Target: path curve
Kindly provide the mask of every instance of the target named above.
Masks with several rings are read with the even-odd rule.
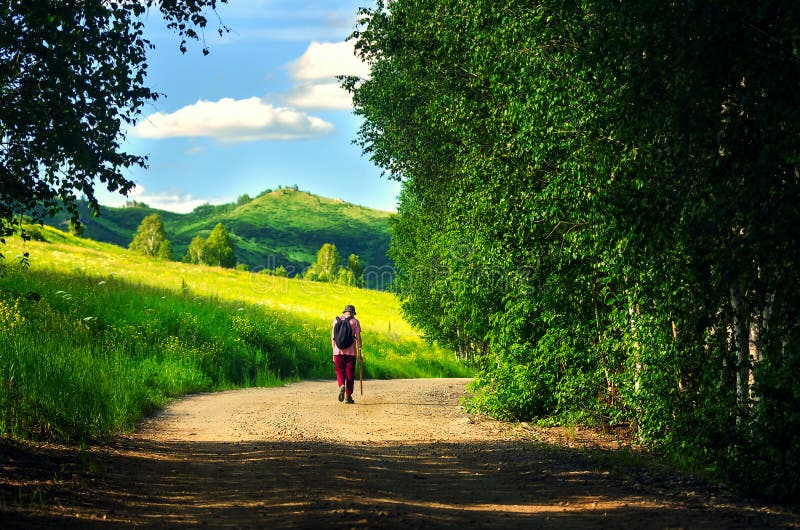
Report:
[[[363,396],[356,385],[355,405],[340,404],[333,381],[308,381],[277,388],[261,388],[195,395],[176,401],[137,430],[94,454],[95,468],[72,476],[77,486],[43,517],[40,512],[23,513],[9,528],[242,528],[622,528],[773,528],[800,527],[799,517],[746,503],[676,475],[655,476],[640,466],[620,468],[619,460],[591,457],[583,447],[557,447],[541,442],[553,432],[522,425],[511,425],[464,413],[459,405],[467,379],[425,379],[419,380],[365,381]],[[581,433],[569,432],[571,446],[582,446]],[[603,440],[594,435],[585,442]]]

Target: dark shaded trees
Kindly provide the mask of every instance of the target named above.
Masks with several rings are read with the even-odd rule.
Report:
[[[535,7],[513,3],[399,0],[368,10],[355,35],[357,50],[371,65],[371,79],[343,79],[364,122],[357,139],[366,154],[404,185],[393,224],[391,253],[399,269],[398,283],[406,316],[430,338],[447,344],[480,364],[475,404],[500,417],[526,419],[546,416],[635,425],[641,440],[700,465],[725,471],[747,483],[786,496],[797,495],[800,430],[798,384],[793,377],[800,362],[799,254],[800,176],[797,166],[800,92],[789,89],[800,83],[800,5],[774,0],[755,6],[679,3],[539,2]]]

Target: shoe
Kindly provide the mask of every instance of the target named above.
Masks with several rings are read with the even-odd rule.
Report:
[[[348,396],[346,399],[345,403],[348,404],[354,404],[355,402],[351,396]]]
[[[340,402],[342,402],[344,400],[345,390],[345,385],[341,385],[339,389],[338,400]]]

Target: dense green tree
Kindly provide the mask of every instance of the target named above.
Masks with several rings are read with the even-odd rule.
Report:
[[[363,277],[364,268],[360,261],[359,255],[351,254],[348,258],[347,268],[350,272],[352,276],[353,280],[353,285],[362,286],[364,282]]]
[[[73,219],[68,220],[68,229],[71,234],[76,236],[81,237],[85,229],[85,225],[79,221]]]
[[[404,185],[393,226],[391,254],[399,269],[398,284],[406,316],[431,339],[446,343],[480,364],[474,404],[498,416],[522,419],[550,416],[636,425],[640,439],[689,461],[727,471],[745,483],[783,495],[796,495],[800,474],[800,428],[798,383],[792,377],[800,364],[798,268],[800,173],[797,168],[800,92],[785,89],[800,82],[800,4],[778,0],[752,5],[675,3],[541,2],[534,6],[481,0],[395,0],[364,11],[355,39],[358,52],[371,66],[370,79],[343,79],[364,122],[357,138],[366,154]]]
[[[322,245],[317,254],[317,261],[308,268],[304,274],[304,278],[314,281],[325,282],[336,282],[338,278],[340,256],[335,244],[327,243]]]
[[[206,241],[203,237],[198,235],[192,239],[183,260],[185,262],[196,264],[205,263],[205,255]]]
[[[233,241],[230,235],[220,222],[214,228],[205,242],[204,248],[203,261],[209,265],[231,268],[235,267],[236,263],[235,251]]]
[[[138,228],[132,241],[129,246],[129,250],[146,256],[155,257],[163,259],[171,259],[171,246],[165,232],[163,222],[158,214],[151,214],[143,219]]]
[[[77,196],[84,195],[95,213],[100,213],[94,192],[98,182],[110,191],[126,194],[135,184],[124,175],[129,167],[145,165],[145,157],[121,150],[125,129],[136,121],[143,106],[160,96],[144,85],[147,68],[147,53],[153,46],[142,34],[149,8],[157,8],[168,24],[182,39],[181,50],[185,52],[187,39],[198,39],[198,30],[207,27],[206,12],[227,0],[182,0],[157,2],[153,0],[65,0],[59,1],[33,0],[5,2],[0,7],[0,134],[2,141],[0,152],[0,238],[9,234],[13,215],[27,213],[37,221],[66,207],[74,221],[78,221]]]
[[[340,285],[349,286],[356,286],[357,282],[355,277],[350,269],[344,267],[340,267],[336,273],[335,282]]]

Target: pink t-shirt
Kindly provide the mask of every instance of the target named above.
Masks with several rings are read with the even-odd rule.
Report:
[[[356,356],[356,348],[357,344],[360,344],[361,336],[360,338],[361,330],[359,321],[355,317],[351,317],[349,323],[353,332],[354,342],[350,347],[340,350],[333,340],[333,355],[349,355]],[[333,321],[332,325],[335,326],[336,322],[339,318],[339,317]],[[331,336],[333,337],[333,326]]]

